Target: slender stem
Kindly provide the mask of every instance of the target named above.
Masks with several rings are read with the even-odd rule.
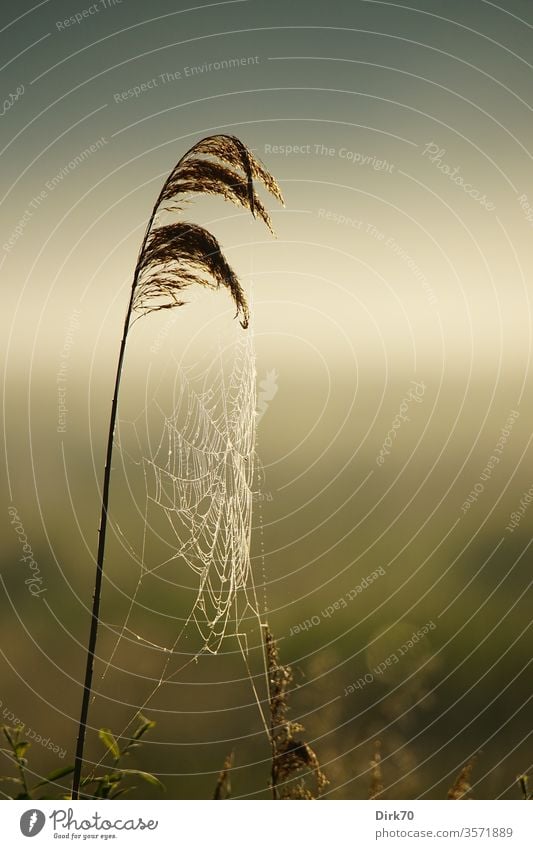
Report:
[[[98,630],[107,525],[114,436],[118,406],[119,391],[127,339],[133,309],[135,292],[138,280],[139,261],[138,260],[135,272],[128,306],[125,319],[116,372],[114,391],[111,407],[102,494],[101,515],[91,622],[87,647],[86,667],[76,747],[72,791],[72,800],[79,800],[79,793],[88,715],[91,696],[94,662]],[[162,190],[150,217],[139,254],[139,260],[143,254],[163,192]]]
[[[276,730],[274,719],[272,684],[273,665],[271,661],[271,656],[268,649],[268,642],[272,637],[267,624],[263,625],[265,636],[263,642],[263,651],[267,659],[267,686],[270,711],[270,733],[271,755],[271,786],[272,796],[274,800],[279,800],[279,793],[277,787],[277,758],[278,756],[275,736]]]
[[[102,496],[101,515],[92,614],[87,650],[86,669],[76,749],[73,780],[72,799],[78,799],[88,714],[92,687],[92,682],[95,652],[98,629],[107,524],[113,445],[120,383],[127,337],[132,309],[133,291],[127,312],[118,360],[114,392],[111,409]]]
[[[26,794],[26,798],[30,799],[31,795],[28,787],[27,782],[25,771],[22,759],[20,759],[17,754],[16,758],[19,771],[21,778],[22,785]]]

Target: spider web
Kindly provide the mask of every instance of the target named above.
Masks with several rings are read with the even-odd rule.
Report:
[[[219,352],[218,362],[205,353],[206,368],[198,375],[198,365],[176,368],[170,415],[164,412],[154,395],[136,421],[121,420],[115,439],[124,469],[128,462],[140,470],[144,479],[145,506],[135,505],[143,518],[142,548],[140,554],[114,522],[119,538],[139,567],[138,579],[121,626],[106,624],[116,638],[100,679],[101,686],[112,665],[123,640],[156,650],[164,659],[161,671],[138,711],[144,710],[162,686],[176,681],[179,673],[203,654],[218,654],[225,638],[236,638],[265,731],[269,734],[262,703],[250,665],[248,636],[259,629],[257,645],[262,660],[259,680],[263,678],[268,693],[267,672],[262,630],[264,626],[256,592],[250,556],[253,502],[257,460],[255,449],[257,413],[255,352],[251,327]],[[149,576],[171,576],[170,584],[180,589],[180,596],[193,594],[193,601],[166,646],[154,641],[150,632],[150,618],[140,600],[142,588]],[[150,409],[158,418],[158,440],[150,443],[150,425],[146,423],[150,447],[146,455],[146,440],[139,435],[140,423]],[[182,638],[188,638],[192,628],[199,636],[199,649],[181,648]],[[157,542],[164,542],[166,557],[157,559]],[[131,453],[127,433],[133,432],[136,448]],[[155,530],[163,520],[164,534]],[[266,597],[262,611],[266,614]]]
[[[163,434],[154,457],[143,460],[148,499],[163,511],[175,541],[175,551],[170,559],[186,565],[195,574],[198,584],[197,595],[189,619],[195,623],[203,641],[202,650],[217,653],[232,623],[236,636],[244,615],[259,615],[250,562],[254,465],[256,402],[256,376],[251,334],[247,333],[244,339],[235,344],[233,364],[227,385],[221,368],[215,385],[202,394],[196,392],[186,375],[182,375],[177,402],[172,414],[165,418]]]

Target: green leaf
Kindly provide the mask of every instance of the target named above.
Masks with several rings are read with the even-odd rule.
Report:
[[[100,777],[90,777],[82,778],[80,782],[80,786],[84,787],[88,785],[98,783],[98,782],[103,780],[103,777],[99,776]]]
[[[103,782],[99,782],[97,786],[92,795],[96,798],[101,799],[105,798],[105,785]]]
[[[82,786],[86,786],[90,784],[96,783],[105,784],[113,784],[117,783],[121,780],[122,776],[122,770],[119,774],[118,772],[98,776],[91,776],[84,778],[80,782]]]
[[[36,789],[45,785],[56,781],[70,774],[74,771],[74,766],[65,766],[67,767],[62,767],[51,772],[41,781],[35,785],[33,789]]]
[[[23,759],[28,748],[30,743],[26,741],[22,741],[15,744],[14,751],[16,756],[19,760]]]
[[[102,741],[109,751],[115,760],[119,760],[121,756],[121,752],[116,739],[112,733],[109,729],[101,728],[98,733],[101,741]]]
[[[131,792],[135,789],[137,788],[134,787],[130,787],[126,788],[122,788],[117,790],[118,791],[111,792],[110,797],[108,798],[114,799],[119,798],[119,797]]]
[[[134,740],[140,739],[145,733],[155,727],[156,723],[155,721],[149,720],[140,713],[139,717],[141,724],[132,736]]]
[[[165,790],[165,788],[161,781],[155,776],[152,774],[147,772],[136,770],[132,770],[129,769],[120,771],[125,775],[134,775],[138,776],[150,784],[157,787],[162,790]]]

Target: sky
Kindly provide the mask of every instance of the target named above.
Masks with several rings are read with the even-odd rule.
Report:
[[[403,740],[423,729],[418,758],[434,757],[430,782],[444,786],[470,745],[447,730],[445,709],[461,729],[461,711],[452,712],[453,695],[475,681],[466,716],[479,747],[494,733],[500,742],[481,769],[486,794],[511,793],[513,770],[525,769],[527,648],[521,632],[530,625],[527,552],[531,539],[523,498],[531,484],[531,237],[533,202],[531,134],[532,16],[529,2],[448,1],[408,4],[370,0],[324,2],[237,0],[189,5],[163,0],[98,0],[94,2],[2,2],[1,18],[0,197],[1,348],[3,367],[3,485],[5,539],[3,641],[11,627],[21,636],[7,653],[6,694],[15,707],[28,698],[17,674],[42,639],[50,681],[38,681],[28,701],[37,710],[53,680],[66,686],[68,707],[46,707],[42,724],[56,730],[64,716],[74,736],[80,644],[85,630],[112,380],[132,275],[147,220],[162,184],[182,154],[202,137],[216,133],[237,134],[278,179],[286,205],[262,195],[273,220],[275,236],[246,212],[218,199],[192,198],[181,214],[214,232],[250,298],[259,408],[256,457],[269,498],[253,512],[252,565],[288,658],[307,674],[298,705],[318,739],[329,722],[325,746],[338,773],[336,796],[360,793],[351,759],[340,728],[357,713],[348,699],[328,720],[329,699],[394,652],[403,635],[434,620],[440,625],[428,635],[440,695],[433,704],[435,726],[422,716],[396,730]],[[151,456],[184,373],[204,387],[242,333],[226,292],[189,291],[185,307],[137,321],[129,338],[121,399],[116,494],[117,558],[110,595],[118,606],[131,590],[127,543],[138,550],[136,511],[142,514],[145,489],[138,471]],[[18,548],[7,509],[17,507],[53,591],[37,614],[15,563]],[[387,570],[360,604],[330,617],[319,614],[379,567]],[[517,640],[500,706],[487,718],[488,674]],[[68,630],[69,681],[58,670],[57,616]],[[318,615],[320,627],[291,636],[292,626]],[[390,758],[398,774],[409,771],[392,742]],[[493,771],[507,750],[515,754],[503,777]],[[361,732],[369,747],[379,730],[369,719]],[[481,660],[469,659],[466,647],[480,643]],[[445,768],[435,755],[442,745],[450,753]],[[421,793],[427,777],[419,777],[408,792]],[[230,731],[240,724],[228,707]],[[140,699],[130,675],[131,700]],[[422,693],[432,687],[420,672]]]

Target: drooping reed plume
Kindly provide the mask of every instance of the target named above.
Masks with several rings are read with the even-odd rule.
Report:
[[[269,629],[265,628],[265,643],[268,671],[270,707],[270,731],[272,750],[271,788],[274,799],[317,799],[328,783],[315,752],[306,742],[294,736],[304,730],[302,725],[287,719],[288,705],[288,691],[293,679],[291,667],[280,664],[278,646]],[[309,786],[310,778],[314,786]]]
[[[189,286],[197,284],[213,288],[226,287],[230,292],[243,328],[248,327],[249,311],[245,295],[236,275],[227,262],[217,241],[207,230],[197,225],[181,221],[158,226],[156,220],[160,212],[180,212],[187,195],[193,193],[218,195],[249,210],[254,216],[261,218],[272,231],[271,221],[254,188],[254,180],[260,181],[276,199],[283,203],[281,192],[275,180],[239,139],[230,135],[214,135],[202,139],[183,155],[167,179],[155,204],[145,232],[134,273],[119,352],[110,417],[101,504],[101,513],[92,614],[87,650],[87,660],[76,750],[72,797],[78,799],[97,638],[104,561],[113,447],[120,385],[127,339],[134,313],[141,315],[162,309],[168,309],[183,305],[183,291]]]

